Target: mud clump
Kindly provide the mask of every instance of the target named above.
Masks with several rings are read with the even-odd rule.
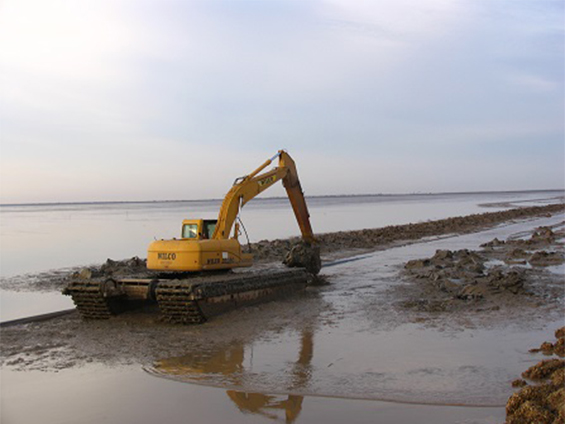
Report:
[[[554,354],[560,357],[565,357],[565,326],[555,331],[555,337],[557,340],[555,343],[547,342],[542,343],[539,348],[530,349],[530,353],[536,353],[541,352],[545,355],[550,355]]]
[[[524,265],[528,263],[532,266],[541,267],[559,265],[565,263],[565,253],[561,250],[545,250],[555,246],[563,246],[558,241],[558,236],[550,227],[539,227],[534,232],[529,239],[524,239],[508,240],[504,243],[497,239],[481,245],[485,251],[489,253],[494,257],[503,261],[508,264],[519,264]]]
[[[538,251],[533,254],[528,260],[529,263],[534,266],[548,266],[557,265],[561,264],[565,262],[565,255],[560,252],[556,252]]]
[[[427,291],[431,294],[444,294],[454,300],[461,300],[465,301],[482,299],[505,292],[513,294],[519,294],[524,292],[524,270],[504,270],[499,267],[486,268],[485,263],[489,259],[478,253],[466,249],[458,251],[438,250],[432,258],[409,261],[405,266],[405,272],[412,278],[428,286]],[[429,310],[430,301],[426,302],[419,301],[419,310]]]
[[[533,233],[530,239],[530,243],[533,244],[537,243],[544,244],[550,244],[555,242],[556,236],[552,229],[548,227],[540,227]]]
[[[304,268],[313,275],[317,275],[320,271],[322,266],[320,254],[320,248],[315,244],[309,243],[305,241],[300,242],[295,244],[286,255],[283,261],[284,264],[289,267],[300,267]]]
[[[565,359],[553,359],[543,360],[522,373],[522,377],[535,382],[535,385],[529,385],[525,380],[519,379],[512,382],[512,387],[523,387],[519,391],[513,394],[509,399],[506,406],[506,424],[520,424],[531,423],[552,424],[565,422]],[[565,327],[556,331],[556,335],[564,335]],[[542,346],[554,346],[549,342],[545,342]]]
[[[548,378],[552,376],[554,372],[564,368],[565,366],[565,361],[560,359],[551,359],[547,360],[543,360],[538,363],[522,373],[522,377],[532,380],[543,380]]]
[[[512,387],[523,387],[527,386],[527,382],[525,380],[521,379],[517,379],[512,382]]]
[[[528,252],[522,249],[518,248],[512,250],[508,253],[504,259],[504,262],[508,264],[518,264],[525,265],[529,256]]]
[[[140,259],[139,256],[124,260],[117,260],[107,259],[105,263],[98,267],[95,266],[81,269],[82,270],[71,273],[68,278],[71,280],[74,279],[83,279],[100,278],[116,276],[117,277],[127,275],[143,275],[148,273],[146,265],[146,259]]]
[[[563,280],[544,271],[541,267],[564,262],[563,244],[559,240],[558,234],[548,227],[538,227],[528,239],[510,240],[495,239],[482,245],[483,250],[475,251],[464,249],[455,251],[447,250],[437,250],[433,257],[408,261],[404,267],[404,275],[408,277],[414,288],[411,295],[412,299],[399,303],[402,307],[422,312],[457,311],[465,304],[476,303],[490,304],[491,308],[502,304],[516,307],[535,298],[550,297],[563,298]],[[559,341],[555,348],[551,343],[540,349],[549,354],[561,352],[565,349],[563,341]],[[529,262],[531,266],[524,266]]]
[[[509,264],[524,264],[528,263],[533,266],[545,266],[558,265],[565,262],[565,255],[563,251],[546,251],[553,246],[563,246],[558,241],[558,236],[563,236],[563,234],[557,234],[549,227],[538,227],[528,239],[517,239],[502,241],[495,239],[480,246],[484,249],[484,251],[501,260]]]

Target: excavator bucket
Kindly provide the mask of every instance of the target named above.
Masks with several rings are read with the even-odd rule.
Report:
[[[322,267],[320,255],[320,247],[316,244],[305,241],[301,241],[294,245],[285,257],[283,263],[289,267],[298,267],[306,269],[310,273],[314,275],[318,274]]]

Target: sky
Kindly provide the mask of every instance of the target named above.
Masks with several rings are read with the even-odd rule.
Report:
[[[296,161],[305,195],[562,189],[565,185],[564,1],[558,0],[102,0],[0,0],[0,204],[50,202],[167,200],[223,198],[235,178],[247,174],[280,149],[286,149]],[[268,196],[284,195],[281,187],[264,192]]]

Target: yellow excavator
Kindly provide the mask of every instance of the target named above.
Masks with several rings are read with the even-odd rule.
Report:
[[[242,247],[238,240],[240,233],[239,225],[236,221],[242,207],[249,201],[281,180],[286,190],[305,243],[311,244],[315,241],[309,218],[308,210],[301,187],[295,163],[286,151],[281,150],[248,175],[237,179],[223,201],[217,220],[189,219],[183,221],[180,239],[153,241],[148,248],[147,261],[148,269],[158,271],[197,271],[218,270],[252,266],[252,254],[242,252]],[[278,167],[260,174],[266,168],[278,157]]]
[[[248,175],[237,179],[223,201],[217,220],[189,219],[183,221],[180,239],[158,240],[151,243],[148,249],[147,269],[136,273],[133,268],[129,275],[111,273],[93,278],[90,273],[80,274],[70,280],[62,294],[71,295],[80,314],[87,319],[104,319],[135,306],[156,303],[165,320],[176,323],[202,323],[212,316],[241,305],[270,299],[302,289],[320,271],[321,265],[319,250],[311,227],[307,205],[301,188],[295,163],[286,151],[282,150]],[[265,271],[237,271],[234,269],[252,266],[252,254],[243,252],[238,237],[240,232],[239,225],[236,221],[243,205],[280,180],[283,184],[287,193],[302,234],[302,242],[293,247],[284,260],[287,265],[296,269],[273,268]],[[261,173],[278,157],[278,167]]]

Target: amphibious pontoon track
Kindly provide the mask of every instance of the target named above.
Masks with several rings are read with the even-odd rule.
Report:
[[[292,270],[257,272],[247,272],[176,279],[131,279],[82,280],[71,281],[63,293],[71,296],[82,317],[88,319],[106,319],[118,312],[117,304],[124,306],[133,301],[156,302],[165,321],[174,323],[193,324],[203,323],[210,317],[239,306],[268,300],[304,289],[308,281],[308,273],[301,269]]]
[[[76,280],[69,283],[69,284],[62,293],[71,296],[76,307],[81,316],[86,319],[107,319],[117,311],[113,305],[120,296],[115,290],[116,288],[114,280],[106,280],[102,281],[92,280]],[[108,291],[109,284],[115,291]]]

